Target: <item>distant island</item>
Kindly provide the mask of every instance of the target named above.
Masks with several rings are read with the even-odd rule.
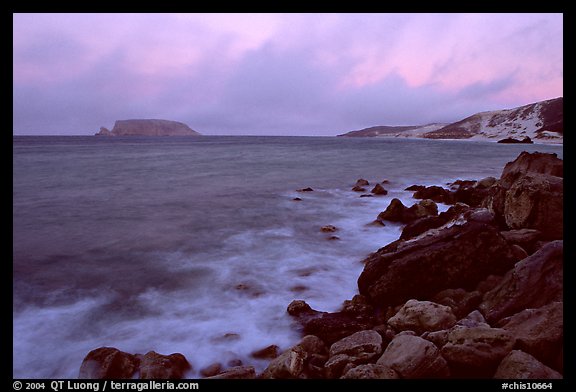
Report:
[[[449,124],[435,124],[402,126],[377,126],[349,132],[339,135],[343,137],[405,137],[435,139],[462,139],[500,141],[502,143],[530,143],[534,140],[549,143],[563,143],[563,97],[547,100],[515,108],[477,113],[462,120]]]
[[[112,130],[111,131],[104,127],[99,128],[101,130],[94,135],[98,136],[201,136],[201,134],[193,130],[187,125],[183,123],[175,121],[158,119],[132,119],[128,120],[117,120]]]

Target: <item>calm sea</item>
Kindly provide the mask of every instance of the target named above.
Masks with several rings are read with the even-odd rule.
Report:
[[[311,137],[220,137],[177,138],[13,137],[13,377],[17,378],[75,378],[85,354],[96,347],[111,346],[132,353],[184,353],[195,369],[187,376],[196,377],[200,368],[212,363],[239,359],[262,370],[267,362],[251,359],[250,352],[274,344],[286,349],[300,338],[285,308],[294,299],[303,299],[320,311],[334,311],[357,292],[356,281],[363,267],[361,259],[399,236],[401,228],[393,223],[381,228],[369,225],[395,196],[409,205],[415,202],[404,188],[413,184],[442,184],[459,179],[478,179],[488,176],[499,176],[505,163],[514,159],[521,151],[556,152],[562,159],[562,145],[505,145],[487,142]],[[388,196],[365,198],[350,190],[358,178],[366,178],[373,184],[387,179]],[[336,225],[337,233],[322,233],[320,227]],[[310,186],[315,192],[296,192]],[[327,239],[336,234],[340,240]]]

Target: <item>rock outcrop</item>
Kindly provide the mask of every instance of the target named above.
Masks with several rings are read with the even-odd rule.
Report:
[[[427,300],[439,291],[450,288],[472,288],[490,274],[503,274],[514,265],[515,259],[510,246],[493,226],[477,222],[468,222],[460,226],[456,225],[440,230],[436,235],[420,237],[411,241],[398,241],[385,247],[368,257],[363,271],[358,280],[359,292],[369,298],[371,302],[380,306],[397,305],[410,299]]]
[[[563,163],[555,154],[533,153],[522,152],[515,161],[508,163],[503,170],[501,178],[492,188],[482,204],[495,214],[496,219],[503,229],[535,229],[540,231],[543,239],[551,240],[556,239],[562,239],[563,229]]]
[[[134,119],[130,120],[117,120],[111,132],[103,126],[96,135],[99,136],[197,136],[201,135],[183,123],[175,121],[155,119]]]

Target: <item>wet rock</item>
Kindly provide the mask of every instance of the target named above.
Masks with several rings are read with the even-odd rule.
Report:
[[[294,346],[286,351],[276,358],[272,360],[268,366],[261,375],[261,378],[274,379],[287,379],[300,378],[305,368],[305,361],[307,357],[307,354],[303,348],[299,346]]]
[[[432,216],[437,215],[438,211],[437,206],[432,200],[423,200],[408,208],[398,199],[394,197],[386,209],[378,215],[377,220],[381,221],[386,220],[396,222],[407,223],[426,216]]]
[[[365,179],[361,178],[356,181],[355,186],[366,186],[370,185],[369,181]]]
[[[298,189],[297,192],[310,192],[314,191],[314,189],[310,187],[305,187],[307,188]]]
[[[319,317],[313,318],[305,322],[303,328],[304,333],[317,336],[327,344],[331,344],[358,331],[369,329],[374,325],[374,321],[366,317],[359,317],[343,312],[336,312],[334,313],[324,313]]]
[[[482,204],[495,214],[497,220],[502,227],[509,229],[517,229],[528,228],[540,230],[544,239],[553,240],[562,238],[563,228],[563,163],[555,154],[529,153],[523,151],[516,160],[506,165],[498,182],[490,188],[489,194],[484,200]]]
[[[534,173],[545,174],[558,177],[563,177],[563,161],[558,158],[556,154],[542,153],[537,152],[531,153],[524,151],[513,161],[506,164],[504,168],[499,182],[501,186],[508,188],[521,176],[528,173]]]
[[[479,309],[491,324],[503,318],[528,308],[537,308],[555,301],[562,301],[563,295],[563,241],[553,241],[532,255],[517,263],[504,277],[499,285],[485,294],[483,302],[479,305]]]
[[[372,190],[370,192],[376,195],[387,195],[388,193],[388,191],[380,184],[376,184]]]
[[[447,342],[441,349],[441,354],[449,364],[453,376],[458,377],[477,377],[481,378],[492,377],[501,360],[513,349],[515,340],[513,336],[506,330],[498,328],[481,327],[455,327],[449,331]]]
[[[433,201],[448,204],[454,204],[455,200],[451,192],[448,190],[438,186],[430,186],[422,189],[418,190],[414,193],[413,197],[417,199],[429,199]]]
[[[468,205],[461,203],[457,203],[452,206],[446,211],[442,212],[437,216],[426,216],[408,223],[404,228],[400,237],[400,239],[407,240],[415,237],[432,229],[438,228],[458,218],[458,216],[470,208]]]
[[[278,357],[280,348],[276,345],[270,345],[268,346],[263,348],[259,350],[254,351],[250,354],[253,358],[260,359],[272,359]]]
[[[461,226],[457,225],[440,230],[433,236],[422,237],[408,242],[401,241],[388,245],[365,259],[365,267],[358,280],[359,292],[369,298],[371,303],[383,307],[402,303],[410,299],[427,300],[440,291],[449,288],[458,288],[471,289],[490,274],[502,274],[513,266],[515,260],[509,245],[499,234],[498,230],[492,226],[476,222],[467,222]]]
[[[237,366],[228,369],[216,375],[205,378],[208,379],[256,379],[256,374],[254,366]]]
[[[503,215],[506,225],[511,229],[531,228],[541,231],[544,239],[562,239],[563,235],[563,179],[558,177],[539,175],[525,175],[514,183],[506,193],[504,203],[504,208]]]
[[[177,353],[166,355],[159,354],[153,351],[150,351],[141,358],[140,369],[140,379],[181,379],[186,371],[190,370],[191,366],[183,355],[179,353]]]
[[[303,199],[299,197],[296,197],[291,200],[295,201],[302,201]]]
[[[564,377],[560,373],[546,366],[531,355],[519,350],[513,350],[502,360],[495,373],[494,378],[499,379],[561,379]]]
[[[407,330],[411,330],[415,332],[419,335],[427,331],[434,331],[447,329],[453,326],[457,321],[450,307],[427,301],[420,301],[411,299],[401,308],[397,314],[388,320],[388,324],[398,331]]]
[[[412,185],[404,189],[407,191],[420,191],[425,189],[427,187],[423,185]]]
[[[432,343],[420,337],[405,335],[397,335],[388,346],[381,357],[378,359],[377,364],[386,366],[394,370],[403,378],[411,379],[422,378],[444,378],[449,376],[449,370],[446,362],[437,347]]]
[[[81,365],[78,378],[83,379],[130,379],[137,370],[139,366],[140,361],[137,356],[124,352],[112,347],[101,347],[89,352],[84,359]]]
[[[366,192],[367,189],[361,186],[360,186],[357,185],[352,188],[352,191],[359,192]]]
[[[332,344],[329,351],[330,357],[340,354],[344,354],[352,358],[353,363],[364,363],[374,358],[382,353],[382,337],[376,331],[370,330],[363,330],[346,337]]]
[[[200,375],[205,378],[207,377],[211,377],[217,375],[222,372],[223,368],[222,364],[220,363],[213,363],[204,368],[200,370]]]
[[[477,181],[475,185],[473,185],[477,188],[484,189],[489,188],[494,185],[497,181],[498,180],[494,177],[490,176]]]
[[[287,310],[287,312],[292,316],[296,316],[312,314],[318,314],[319,312],[312,309],[309,304],[302,300],[294,300],[288,305]]]
[[[482,293],[478,291],[467,291],[461,288],[456,289],[449,289],[443,290],[432,297],[431,301],[444,305],[449,306],[457,319],[461,318],[468,314],[480,304],[482,300]]]
[[[334,232],[336,232],[338,230],[337,227],[336,227],[332,225],[327,225],[320,228],[321,232],[329,233]]]
[[[367,298],[363,295],[357,294],[350,300],[345,300],[343,303],[342,312],[347,313],[354,315],[369,315],[374,313],[374,307],[369,303]]]
[[[398,379],[399,377],[396,371],[388,367],[383,365],[373,364],[362,364],[364,365],[359,365],[347,371],[340,379]]]
[[[545,364],[558,370],[562,366],[556,361],[561,353],[563,345],[563,302],[553,302],[538,309],[526,309],[516,314],[501,321],[502,328],[510,332],[516,339],[516,347],[525,352],[532,355]]]
[[[476,209],[470,210],[464,213],[464,218],[470,221],[472,221],[489,224],[495,222],[495,215],[486,208],[480,208]]]
[[[504,238],[509,243],[521,246],[524,249],[530,254],[534,253],[537,249],[536,244],[541,238],[541,232],[537,230],[533,229],[514,229],[516,230],[501,231],[500,233]]]

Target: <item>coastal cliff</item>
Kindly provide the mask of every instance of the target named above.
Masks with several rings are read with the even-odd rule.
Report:
[[[131,119],[129,120],[118,120],[111,131],[104,127],[101,127],[99,132],[94,135],[98,136],[200,136],[200,134],[192,129],[187,125],[183,123],[169,120],[153,119]]]

